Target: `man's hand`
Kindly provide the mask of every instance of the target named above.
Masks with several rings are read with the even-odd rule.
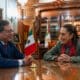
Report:
[[[69,56],[65,54],[61,54],[57,59],[57,61],[62,62],[70,62],[70,56]]]
[[[25,65],[29,65],[27,66],[31,65],[32,61],[33,60],[31,54],[30,56],[26,56],[24,59],[24,60]]]

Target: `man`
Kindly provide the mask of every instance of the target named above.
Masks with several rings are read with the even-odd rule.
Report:
[[[11,41],[13,37],[14,33],[13,29],[9,23],[8,21],[4,20],[0,20],[0,67],[5,68],[17,67],[21,66],[28,65],[31,63],[31,60],[28,56],[27,60],[24,55],[25,54],[20,53],[20,52]]]

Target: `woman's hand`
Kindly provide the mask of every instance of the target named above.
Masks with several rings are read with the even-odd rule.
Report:
[[[61,54],[57,59],[57,61],[62,62],[70,62],[70,56],[69,56],[66,54]]]

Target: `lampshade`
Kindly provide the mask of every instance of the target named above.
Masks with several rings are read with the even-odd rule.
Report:
[[[29,2],[27,1],[29,0],[18,0],[18,1],[22,6],[26,4],[25,3]]]

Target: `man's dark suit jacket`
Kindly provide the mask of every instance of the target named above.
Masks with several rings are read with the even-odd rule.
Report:
[[[19,63],[17,59],[23,59],[24,58],[24,54],[20,53],[20,51],[18,51],[18,50],[14,45],[14,44],[10,42],[6,45],[3,45],[0,41],[0,68],[3,67],[1,68],[5,68],[18,67],[19,65]]]

